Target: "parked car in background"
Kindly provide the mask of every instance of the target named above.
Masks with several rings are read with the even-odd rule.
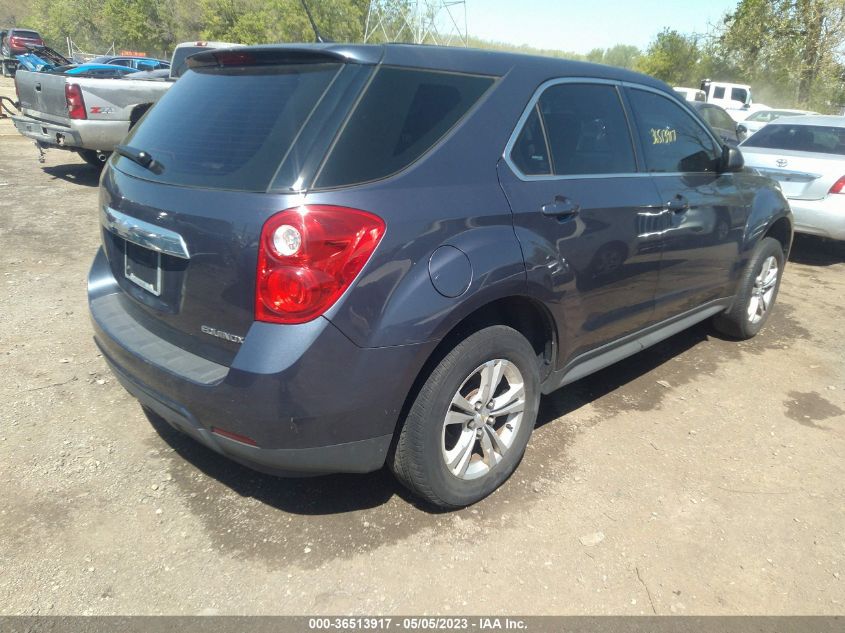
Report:
[[[673,90],[686,100],[694,102],[706,102],[706,95],[704,91],[699,89],[684,87],[674,87]]]
[[[6,31],[0,44],[0,54],[7,57],[27,53],[27,46],[43,46],[44,42],[39,33],[33,30],[18,28],[12,28]]]
[[[51,72],[76,77],[118,78],[137,73],[139,72],[136,68],[95,63],[86,63],[84,64],[54,68]]]
[[[761,174],[777,180],[789,201],[795,220],[795,231],[845,241],[845,116],[804,115],[797,117],[782,117],[768,124],[746,140],[740,147],[748,165],[754,168]]]
[[[710,126],[725,143],[731,147],[735,147],[746,137],[742,126],[735,121],[724,109],[717,105],[699,102],[691,102],[690,104]]]
[[[213,450],[260,470],[278,473],[367,472],[389,465],[402,483],[432,504],[454,508],[476,502],[500,486],[517,467],[536,423],[540,394],[551,392],[710,317],[721,331],[739,339],[754,337],[770,315],[793,234],[788,203],[770,180],[743,169],[741,152],[725,146],[668,85],[633,71],[556,59],[458,48],[327,44],[254,47],[198,53],[187,60],[190,69],[117,147],[101,178],[99,205],[103,242],[89,273],[89,303],[97,344],[121,384],[151,412]]]
[[[122,66],[144,71],[150,71],[170,68],[170,61],[147,57],[123,56],[113,56],[103,55],[92,59],[85,63],[90,64],[102,64]]]
[[[801,110],[779,109],[769,109],[752,113],[747,118],[743,120],[742,125],[746,130],[749,136],[753,134],[772,121],[782,117],[809,115],[818,113],[810,111]]]
[[[170,69],[160,76],[163,70],[141,71],[126,66],[106,64],[88,64],[60,67],[50,72],[29,72],[21,70],[16,74],[16,87],[21,107],[21,114],[11,118],[20,133],[36,142],[41,149],[52,148],[76,151],[89,164],[101,167],[113,149],[140,118],[170,87],[184,69],[184,60],[191,54],[224,44],[212,42],[187,42],[175,48]]]

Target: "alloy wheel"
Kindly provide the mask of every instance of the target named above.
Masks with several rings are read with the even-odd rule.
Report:
[[[443,423],[441,448],[444,461],[449,471],[456,477],[466,480],[476,479],[485,475],[502,460],[512,445],[521,425],[525,408],[525,387],[523,377],[516,365],[505,359],[495,359],[487,362],[476,368],[463,382],[453,397]]]
[[[779,268],[777,260],[774,256],[769,256],[763,261],[760,272],[755,279],[747,309],[747,315],[750,323],[755,324],[764,318],[772,304],[779,273]]]

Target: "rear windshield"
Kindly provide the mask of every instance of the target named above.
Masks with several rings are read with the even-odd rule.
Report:
[[[743,145],[750,147],[768,148],[817,153],[845,155],[845,128],[831,126],[797,125],[770,123],[749,138]]]
[[[124,142],[136,149],[145,151],[164,167],[161,173],[155,173],[123,157],[117,159],[118,168],[137,177],[164,183],[207,188],[265,192],[274,174],[307,118],[342,65],[335,62],[267,67],[219,69],[195,69],[186,73],[162,98]]]
[[[31,31],[19,30],[16,29],[12,31],[12,36],[17,37],[28,39],[39,39],[40,35],[35,31]]]
[[[419,158],[447,133],[468,111],[494,82],[492,77],[385,67],[379,70],[340,135],[315,183],[318,188],[334,187],[373,181],[397,173]]]

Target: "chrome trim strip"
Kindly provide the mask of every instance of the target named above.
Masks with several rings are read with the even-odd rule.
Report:
[[[148,249],[183,259],[190,259],[189,251],[183,237],[178,233],[132,217],[109,207],[103,207],[101,211],[101,223],[105,228],[128,241]]]
[[[820,174],[808,172],[802,172],[785,169],[772,168],[766,167],[756,167],[749,165],[749,167],[755,170],[762,175],[768,177],[778,179],[781,177],[787,179],[792,178],[799,179],[794,182],[809,182],[821,178],[823,174]]]

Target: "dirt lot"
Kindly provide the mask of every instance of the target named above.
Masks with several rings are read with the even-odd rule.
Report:
[[[518,474],[490,499],[458,513],[435,513],[416,506],[386,473],[290,481],[259,475],[222,459],[158,423],[152,424],[108,372],[91,339],[85,299],[85,275],[98,243],[97,175],[72,154],[50,151],[46,165],[38,165],[34,148],[0,120],[0,271],[2,275],[0,350],[4,379],[0,384],[0,614],[497,613],[554,614],[845,614],[845,247],[811,239],[798,239],[774,316],[759,337],[743,344],[722,340],[704,324],[544,400],[539,424]]]

